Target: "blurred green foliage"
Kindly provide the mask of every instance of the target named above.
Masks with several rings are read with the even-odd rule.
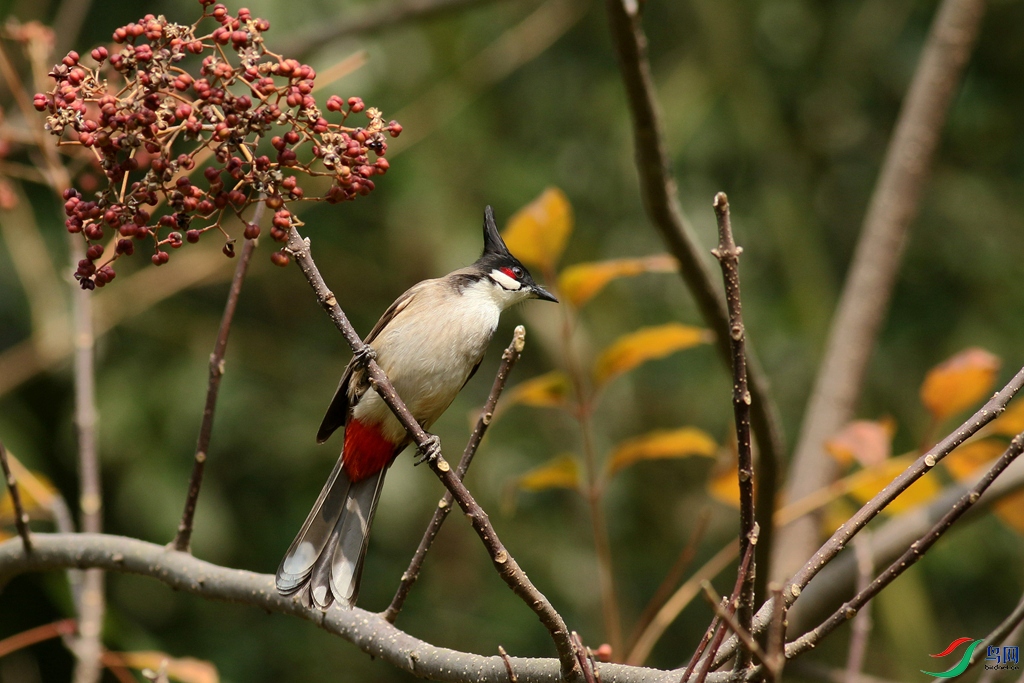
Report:
[[[895,117],[936,5],[910,0],[646,1],[653,69],[683,204],[708,249],[714,244],[713,193],[728,191],[741,244],[746,326],[775,388],[788,435],[795,435],[831,314]],[[493,203],[500,223],[549,184],[563,188],[575,208],[576,228],[562,263],[662,252],[639,201],[628,117],[601,2],[592,2],[550,47],[501,78],[500,62],[462,68],[540,6],[535,1],[502,0],[379,32],[310,46],[306,57],[320,72],[358,50],[367,50],[368,64],[323,92],[360,96],[406,128],[390,150],[391,169],[372,195],[348,205],[311,207],[303,215],[319,267],[358,329],[365,333],[394,297],[419,279],[441,275],[477,257],[482,206]],[[862,399],[862,416],[894,415],[897,453],[915,446],[928,421],[916,395],[927,368],[967,345],[983,346],[1004,359],[1003,376],[1024,364],[1024,87],[1024,3],[993,1],[961,93],[956,100]],[[350,353],[295,268],[277,269],[260,247],[244,289],[231,341],[193,545],[196,556],[230,566],[272,573],[320,488],[340,445],[315,446],[313,435]],[[101,339],[98,346],[100,434],[108,532],[169,542],[180,515],[202,407],[207,367],[231,269],[227,260],[215,282],[188,290],[128,319]],[[117,650],[154,649],[213,661],[225,681],[402,680],[409,678],[302,621],[173,593],[153,580],[111,574],[106,645]],[[557,411],[516,407],[494,425],[467,480],[520,564],[589,645],[603,643],[595,563],[585,505],[568,491],[521,494],[514,513],[500,510],[505,483],[558,453],[580,449],[576,423]],[[1024,542],[992,518],[945,539],[878,611],[867,671],[892,677],[910,676],[927,652],[913,633],[935,634],[927,646],[989,631],[1009,610],[1024,586]],[[736,514],[702,492],[711,463],[697,460],[645,462],[620,473],[605,499],[626,633],[680,551],[702,506],[714,512],[696,561],[703,562],[735,534]],[[397,625],[436,644],[482,653],[551,656],[554,649],[536,619],[498,579],[472,530],[456,516],[443,531]],[[651,429],[696,425],[723,441],[732,427],[728,376],[707,345],[648,365],[613,382],[597,416],[599,450]],[[28,465],[53,479],[70,502],[77,499],[71,381],[66,362],[0,397],[0,438]],[[392,468],[377,516],[359,604],[372,611],[385,608],[442,490],[435,478],[405,455]],[[583,310],[578,345],[588,359],[618,336],[644,325],[701,322],[678,277],[658,273],[615,282]],[[529,304],[507,314],[481,371],[435,428],[452,458],[462,445],[515,323],[527,322],[527,347],[511,384],[562,366],[558,311]],[[22,576],[0,593],[0,638],[71,613],[64,576]],[[194,0],[104,1],[92,5],[75,46],[81,50],[108,39],[112,29],[150,11],[188,22],[198,13]],[[253,1],[252,12],[270,20],[269,46],[374,3]],[[31,335],[27,301],[6,245],[0,248],[0,348],[10,348]],[[67,681],[72,659],[56,640],[0,661],[2,681]],[[695,604],[667,631],[649,663],[672,667],[688,659],[710,617],[706,604]],[[59,272],[69,274],[60,206],[44,188],[25,186]],[[3,17],[52,22],[62,4],[46,0],[3,2]],[[836,635],[813,657],[842,666],[846,633]],[[716,582],[721,592],[732,583],[731,569]],[[96,296],[111,296],[124,277]]]

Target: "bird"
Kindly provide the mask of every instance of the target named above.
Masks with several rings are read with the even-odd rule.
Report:
[[[440,278],[424,280],[405,291],[385,312],[363,341],[419,424],[426,430],[445,412],[461,389],[477,371],[504,309],[531,298],[558,303],[556,297],[536,283],[526,267],[510,252],[497,229],[492,208],[487,206],[484,212],[482,255],[472,264]],[[341,454],[313,507],[282,560],[276,574],[276,588],[282,596],[301,595],[305,603],[326,610],[334,603],[349,609],[356,601],[372,522],[388,467],[411,441],[404,427],[369,383],[364,359],[357,353],[347,365],[317,433],[317,443],[324,443],[338,428],[345,428]]]

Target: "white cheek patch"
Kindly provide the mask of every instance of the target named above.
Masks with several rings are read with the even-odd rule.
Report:
[[[505,289],[511,291],[517,291],[522,287],[521,283],[497,269],[493,269],[490,273],[490,277],[497,283]]]

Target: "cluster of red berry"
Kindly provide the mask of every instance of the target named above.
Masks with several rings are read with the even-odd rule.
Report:
[[[152,15],[117,29],[112,36],[119,49],[96,48],[90,53],[95,66],[85,66],[77,53],[71,52],[49,74],[57,83],[51,92],[35,94],[35,109],[47,113],[46,128],[64,143],[87,148],[109,183],[91,199],[72,189],[64,193],[67,230],[84,235],[88,256],[80,262],[76,275],[84,289],[102,286],[116,276],[112,264],[120,255],[133,254],[137,242],[148,241],[156,247],[151,260],[157,265],[168,262],[169,252],[214,229],[225,237],[224,254],[234,256],[234,241],[224,229],[223,220],[262,200],[274,213],[270,237],[285,243],[290,227],[299,223],[289,203],[304,200],[339,202],[369,193],[374,187],[372,177],[387,172],[385,133],[397,138],[402,126],[395,122],[385,123],[379,111],[354,98],[329,97],[322,113],[313,96],[315,73],[311,67],[267,50],[262,39],[270,24],[243,8],[233,17],[225,6],[202,0],[203,12],[196,24],[180,25]],[[327,178],[330,187],[316,197],[306,197],[297,176]],[[360,128],[343,125],[353,113],[364,113],[369,122]],[[202,59],[195,77],[181,66],[190,55]],[[245,239],[254,239],[261,233],[258,225],[243,222]],[[200,25],[210,19],[219,25],[210,32],[200,35]],[[271,257],[280,266],[289,262],[283,249]],[[202,180],[189,177],[196,166],[205,166]],[[341,122],[329,122],[325,115],[340,114]],[[117,240],[105,247],[101,242],[112,237]]]

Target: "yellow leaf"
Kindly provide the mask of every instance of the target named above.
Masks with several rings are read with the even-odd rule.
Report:
[[[739,508],[739,497],[738,464],[730,467],[719,469],[711,474],[707,484],[707,492],[714,499],[733,507]]]
[[[856,513],[857,507],[851,504],[847,499],[840,498],[831,501],[824,507],[821,520],[823,536],[829,537],[842,525],[849,521],[852,516]]]
[[[511,218],[502,236],[509,250],[523,263],[529,267],[538,267],[547,272],[553,271],[564,249],[573,228],[572,207],[564,194],[559,188],[549,187],[540,196],[514,214]]]
[[[518,488],[525,491],[539,491],[554,488],[566,488],[575,489],[579,487],[579,467],[577,459],[573,455],[565,454],[553,459],[544,464],[537,467],[520,476],[517,481]]]
[[[965,443],[941,460],[955,480],[962,481],[971,478],[975,471],[1001,455],[1006,449],[1006,444],[994,439],[984,439]]]
[[[644,328],[621,337],[603,352],[596,362],[594,372],[596,385],[603,384],[613,377],[630,370],[647,361],[665,357],[677,351],[683,350],[711,340],[712,336],[707,330],[678,323],[670,323],[664,325]]]
[[[598,262],[577,264],[563,269],[558,281],[558,291],[567,301],[578,308],[595,296],[613,279],[634,276],[648,272],[673,272],[679,269],[678,260],[666,254],[641,258],[616,259]]]
[[[569,379],[565,374],[559,371],[553,371],[520,383],[507,394],[506,406],[518,403],[525,405],[539,407],[559,407],[566,404],[570,388]]]
[[[990,429],[998,434],[1012,437],[1024,431],[1024,400],[1018,398],[1015,402],[1010,405],[1002,415],[991,423]]]
[[[155,651],[140,651],[138,652],[108,652],[103,655],[105,662],[114,662],[133,669],[149,669],[155,671],[159,671],[163,668],[170,679],[187,683],[219,683],[219,675],[215,666],[209,662],[189,657],[181,658],[173,658],[164,653]]]
[[[901,460],[892,459],[876,467],[863,470],[858,476],[856,484],[851,487],[851,495],[863,504],[872,498],[901,473],[906,469],[906,463]],[[886,513],[895,515],[929,501],[939,493],[941,487],[936,482],[934,477],[925,476],[919,479],[890,504],[885,510]]]
[[[607,465],[608,473],[613,474],[619,470],[642,460],[681,458],[695,455],[709,457],[714,456],[717,448],[715,441],[704,431],[690,426],[674,430],[659,430],[622,442],[610,457]]]
[[[995,504],[994,507],[995,514],[1006,524],[1019,533],[1024,534],[1024,492],[1017,492],[1006,497]]]
[[[828,453],[842,465],[848,465],[855,460],[864,467],[871,467],[887,460],[891,454],[891,440],[895,430],[895,424],[891,418],[876,421],[858,420],[849,423],[834,436],[826,442],[825,447]]]
[[[921,401],[937,421],[941,421],[956,414],[973,405],[990,392],[1001,362],[999,358],[984,349],[974,347],[964,350],[931,369],[926,376],[920,391]]]
[[[15,477],[23,508],[30,515],[37,511],[50,512],[54,497],[57,493],[55,486],[44,475],[32,472],[24,467],[14,456],[8,453],[12,473]],[[5,486],[0,494],[0,517],[13,519],[13,502]]]

